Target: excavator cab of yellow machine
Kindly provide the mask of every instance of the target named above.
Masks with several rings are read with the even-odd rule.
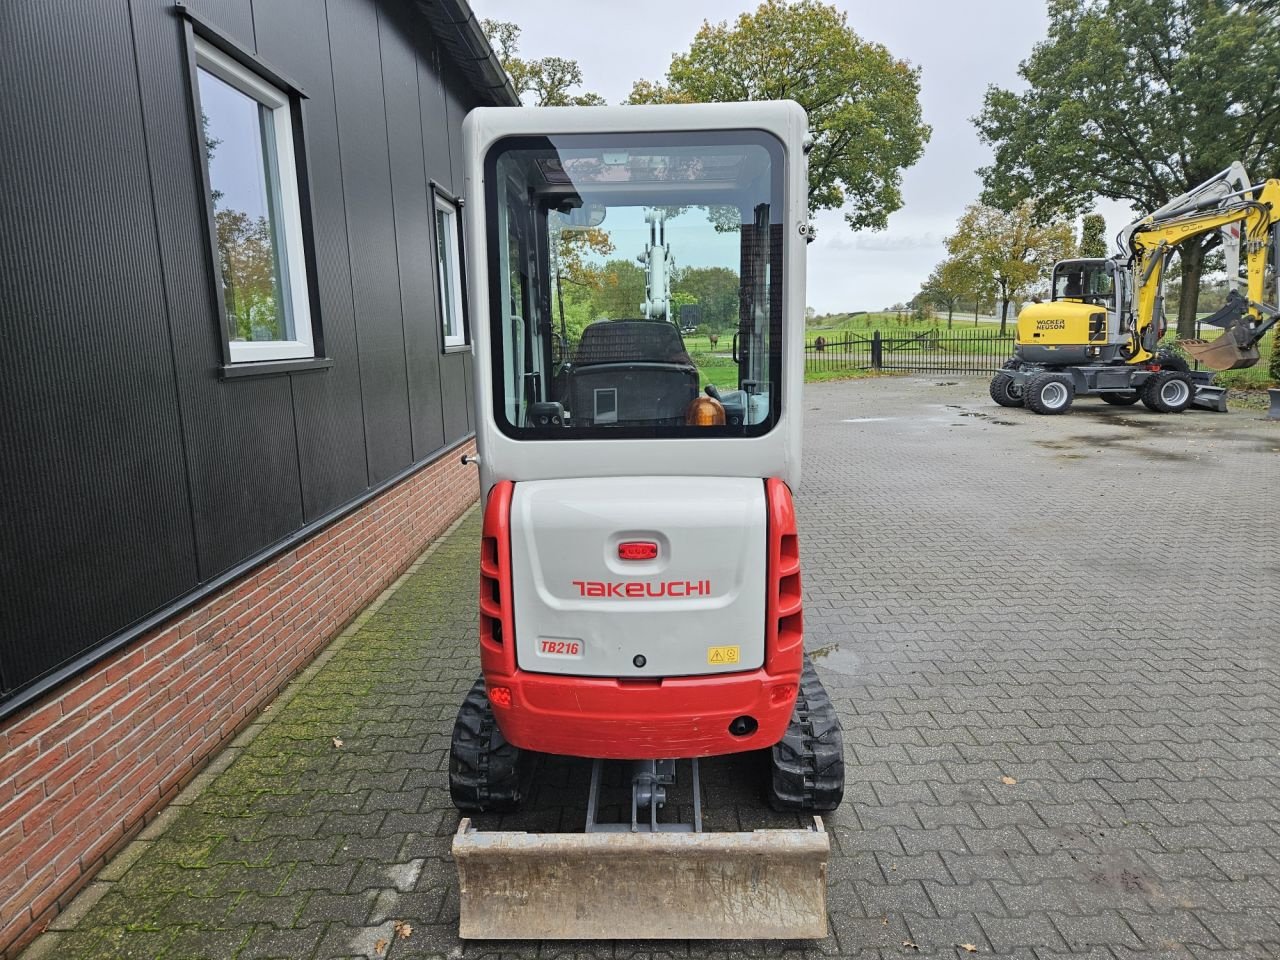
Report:
[[[1100,258],[1065,260],[1055,266],[1053,277],[1053,299],[1048,302],[1027,304],[1018,315],[1016,348],[1019,361],[1055,365],[1107,362],[1116,357],[1121,345],[1127,341],[1127,331],[1121,331],[1120,314],[1117,305],[1117,269],[1114,261]]]

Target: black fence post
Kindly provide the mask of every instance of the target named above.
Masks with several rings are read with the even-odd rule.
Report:
[[[883,356],[882,355],[882,340],[880,331],[876,330],[872,335],[871,348],[871,368],[877,371],[882,369]]]

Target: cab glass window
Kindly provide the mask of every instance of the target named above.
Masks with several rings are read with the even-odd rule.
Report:
[[[1105,263],[1086,263],[1072,262],[1059,265],[1055,273],[1054,299],[1072,299],[1102,304],[1111,303],[1114,297],[1114,281],[1111,266]]]
[[[507,138],[489,150],[485,172],[492,369],[498,427],[511,436],[528,439],[751,436],[769,431],[781,412],[783,150],[776,138],[758,131],[717,132]]]

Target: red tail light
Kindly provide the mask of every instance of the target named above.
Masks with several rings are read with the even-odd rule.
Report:
[[[791,492],[782,479],[770,478],[765,481],[768,513],[768,563],[769,591],[766,601],[766,669],[772,674],[799,673],[802,665],[803,649],[803,606],[800,577],[800,561],[796,521]]]
[[[514,621],[512,601],[510,543],[510,513],[513,485],[510,481],[500,481],[491,489],[484,513],[480,561],[480,589],[479,606],[481,661],[486,673],[512,673],[515,666],[514,637]]]
[[[618,557],[622,560],[639,561],[656,559],[658,555],[658,543],[647,541],[631,541],[619,543],[618,548]]]
[[[773,688],[771,694],[771,701],[774,703],[781,703],[794,701],[797,694],[797,685],[793,684],[782,684]]]
[[[512,692],[510,688],[503,686],[492,686],[488,688],[488,698],[492,704],[501,707],[507,707],[511,706],[512,700]]]

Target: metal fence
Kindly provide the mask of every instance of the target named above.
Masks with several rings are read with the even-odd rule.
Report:
[[[1012,356],[1014,345],[1013,333],[1002,335],[984,330],[945,330],[938,328],[919,332],[883,333],[879,330],[865,334],[843,331],[806,338],[806,370],[814,372],[856,369],[937,373],[983,374],[993,372]]]

